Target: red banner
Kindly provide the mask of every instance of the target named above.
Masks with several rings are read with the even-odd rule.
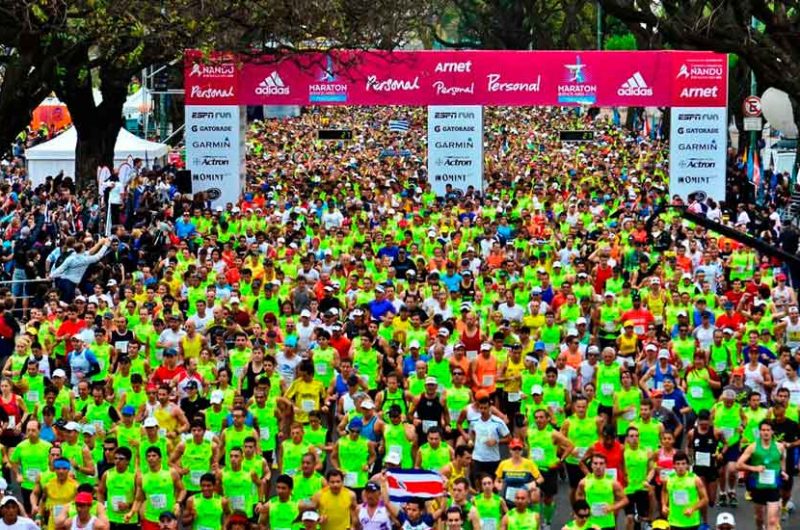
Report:
[[[185,68],[186,104],[191,105],[473,105],[524,106],[564,106],[568,105],[722,107],[727,105],[727,55],[708,52],[672,51],[635,52],[621,51],[418,51],[385,52],[341,50],[328,53],[299,54],[279,60],[274,57],[235,59],[229,55],[217,54],[210,60],[202,60],[197,52],[187,52]]]

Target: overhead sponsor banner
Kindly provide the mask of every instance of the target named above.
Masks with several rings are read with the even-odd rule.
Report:
[[[428,180],[435,194],[442,196],[446,194],[449,185],[455,190],[465,191],[471,186],[478,191],[483,190],[483,110],[481,106],[429,106],[428,112]]]
[[[217,62],[199,63],[197,53],[187,53],[185,84],[187,104],[298,105],[320,104],[379,105],[588,105],[611,106],[725,106],[727,97],[727,57],[709,52],[673,51],[634,52],[622,51],[402,51],[396,52],[338,50],[327,53],[298,54],[281,60],[245,60],[235,63],[224,55]]]
[[[185,99],[186,105],[226,105],[237,104],[239,100],[238,90],[240,69],[233,55],[219,52],[215,52],[209,55],[205,55],[198,51],[189,50],[185,53],[184,72]]]
[[[726,188],[727,111],[725,107],[710,108],[672,107],[670,121],[671,136],[670,141],[670,196],[678,195],[684,200],[696,198],[710,197],[718,201],[724,201]]]
[[[239,200],[242,188],[243,162],[245,150],[240,107],[235,105],[222,106],[212,105],[187,105],[185,113],[186,166],[192,173],[192,193],[204,191],[208,193],[214,206],[225,206],[227,202],[235,203]]]

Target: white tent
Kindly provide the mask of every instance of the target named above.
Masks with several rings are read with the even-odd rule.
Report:
[[[54,176],[63,170],[65,176],[74,176],[75,170],[75,156],[77,141],[77,133],[74,127],[70,127],[60,135],[47,142],[28,149],[26,153],[29,178],[34,186],[43,183],[48,175]],[[160,161],[161,165],[165,165],[165,159],[170,148],[165,144],[147,141],[136,136],[122,128],[119,133],[115,147],[114,166],[117,167],[130,156],[142,159],[147,167],[151,167],[156,160]]]
[[[152,97],[150,93],[146,88],[142,87],[136,92],[128,97],[123,106],[123,115],[128,119],[138,119],[142,113],[142,109],[152,109]]]

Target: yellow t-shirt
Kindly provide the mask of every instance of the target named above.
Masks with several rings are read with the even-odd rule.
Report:
[[[320,512],[325,522],[321,524],[322,530],[346,530],[351,528],[350,512],[350,508],[352,501],[351,492],[348,488],[343,488],[338,495],[334,495],[327,486],[321,490],[319,501]]]
[[[522,458],[518,464],[514,463],[510,457],[500,462],[496,472],[496,478],[501,479],[503,478],[505,474],[530,473],[535,481],[541,476],[538,466],[531,460],[527,458]]]
[[[308,412],[320,409],[320,401],[326,398],[326,390],[323,384],[317,380],[313,380],[307,383],[301,379],[295,379],[286,392],[286,398],[290,400],[300,409],[295,415],[295,419],[301,423],[308,423]]]
[[[49,513],[47,529],[52,530],[55,528],[55,520],[62,510],[67,509],[68,505],[73,502],[77,492],[78,483],[74,478],[68,478],[63,484],[58,481],[57,477],[52,477],[44,486],[46,497],[45,503]]]

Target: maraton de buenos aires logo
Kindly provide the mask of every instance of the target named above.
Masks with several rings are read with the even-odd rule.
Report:
[[[333,59],[329,54],[326,58],[326,65],[322,70],[317,82],[309,85],[309,102],[335,102],[337,103],[346,102],[348,98],[348,84],[341,81],[336,73]]]
[[[637,71],[617,89],[617,94],[620,96],[631,96],[638,97],[653,96],[653,90],[647,83],[640,72]]]
[[[576,56],[576,61],[572,64],[565,64],[566,73],[564,82],[558,85],[558,102],[563,103],[595,104],[597,96],[597,86],[589,82],[589,77],[587,74],[587,65],[581,62],[580,56]]]
[[[266,96],[279,95],[290,95],[290,88],[287,86],[279,75],[277,71],[274,71],[269,75],[256,87],[255,92],[258,95]]]

